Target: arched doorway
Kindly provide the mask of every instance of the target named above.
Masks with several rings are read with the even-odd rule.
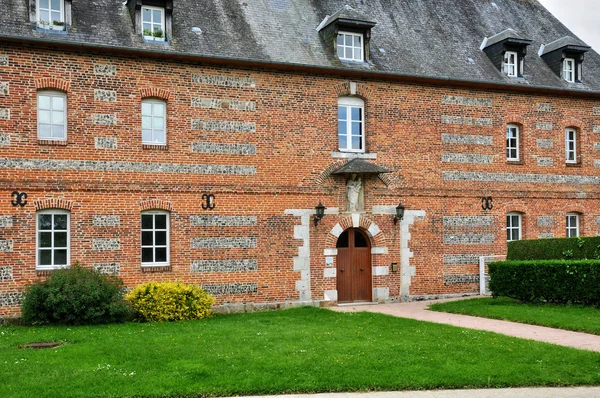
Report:
[[[369,238],[364,232],[359,229],[352,228],[345,231],[339,236],[336,247],[338,251],[337,258],[337,282],[338,302],[359,302],[363,301],[372,302],[372,279],[371,256],[371,243]]]

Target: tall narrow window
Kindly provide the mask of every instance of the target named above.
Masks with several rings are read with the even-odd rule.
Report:
[[[575,213],[567,213],[566,218],[566,236],[569,237],[578,237],[579,235],[579,214]]]
[[[66,95],[60,92],[42,91],[37,93],[38,129],[38,139],[43,140],[66,140]]]
[[[504,71],[507,76],[512,77],[518,77],[518,57],[516,52],[510,51],[506,51],[504,54]]]
[[[520,240],[522,237],[522,219],[521,214],[517,213],[508,213],[506,217],[506,224],[507,240],[508,242],[516,240]]]
[[[41,211],[37,213],[37,254],[36,269],[43,270],[48,270],[68,266],[70,257],[70,215],[68,211],[54,209]]]
[[[563,79],[567,81],[568,82],[575,82],[575,60],[572,58],[565,58],[563,61]]]
[[[577,133],[575,129],[570,128],[565,130],[565,147],[566,163],[577,163]]]
[[[170,261],[169,248],[170,241],[169,234],[169,213],[162,211],[150,211],[142,213],[141,218],[141,246],[142,266],[168,266]]]
[[[343,32],[339,32],[337,36],[337,54],[340,60],[344,60],[360,62],[364,61],[364,52],[363,35],[358,33]]]
[[[520,141],[519,132],[519,126],[515,125],[509,124],[506,129],[506,156],[508,161],[520,161],[519,155],[520,157],[519,148],[519,139]]]
[[[143,6],[142,9],[142,25],[143,35],[145,39],[150,40],[160,41],[164,41],[165,35],[165,27],[164,8],[157,7]]]
[[[340,151],[360,152],[364,152],[365,143],[364,130],[364,103],[361,99],[352,97],[341,97],[338,101],[338,139]]]
[[[144,99],[142,102],[142,144],[159,145],[166,145],[166,104],[164,101],[152,99]]]
[[[37,19],[38,23],[45,25],[53,25],[54,21],[62,23],[64,20],[64,0],[37,0]]]

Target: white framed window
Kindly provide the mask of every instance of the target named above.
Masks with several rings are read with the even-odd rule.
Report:
[[[142,6],[141,12],[142,14],[142,30],[144,38],[148,40],[164,41],[165,37],[165,15],[164,8],[147,6]]]
[[[169,224],[170,214],[165,211],[160,211],[146,211],[141,214],[141,258],[142,266],[168,266],[170,262],[170,247]]]
[[[566,237],[578,237],[579,235],[579,214],[577,213],[567,213],[566,218]]]
[[[518,56],[516,52],[510,51],[506,51],[504,54],[504,72],[507,76],[512,77],[518,77]]]
[[[36,17],[38,24],[46,26],[54,25],[55,21],[59,23],[64,23],[64,0],[36,0]]]
[[[36,269],[41,270],[49,270],[64,267],[68,267],[70,263],[70,214],[68,211],[56,209],[37,211],[36,234]]]
[[[339,59],[358,62],[364,62],[364,47],[363,34],[357,33],[345,32],[339,31],[337,37],[337,54]]]
[[[577,131],[571,128],[565,129],[565,157],[566,163],[577,163]]]
[[[43,140],[67,140],[67,115],[66,96],[64,93],[51,91],[41,91],[37,93],[37,110],[38,132],[38,139]]]
[[[565,58],[563,61],[563,79],[567,81],[572,83],[575,82],[575,59],[571,58]]]
[[[166,102],[161,100],[153,99],[142,99],[142,144],[159,145],[166,145]]]
[[[508,213],[506,217],[506,226],[507,240],[508,242],[522,239],[522,216],[520,213],[516,213]]]
[[[506,156],[508,161],[517,161],[520,159],[519,146],[520,136],[519,125],[509,124],[506,129]]]
[[[364,103],[361,99],[353,97],[340,97],[338,100],[338,142],[340,151],[357,152],[364,152],[365,145],[364,122]]]

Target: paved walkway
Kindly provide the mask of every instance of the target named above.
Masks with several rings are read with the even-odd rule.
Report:
[[[575,388],[527,388],[505,389],[485,389],[463,390],[441,390],[419,391],[389,392],[342,393],[306,394],[275,396],[247,397],[245,398],[413,398],[518,398],[600,398],[600,387],[577,387]]]
[[[446,299],[448,300],[422,301],[405,303],[370,305],[355,305],[330,308],[335,311],[346,312],[364,311],[381,313],[399,317],[457,326],[467,328],[488,331],[521,338],[551,343],[553,344],[600,352],[600,336],[551,328],[498,320],[462,315],[431,311],[427,310],[428,306],[435,302],[453,301],[457,299]]]

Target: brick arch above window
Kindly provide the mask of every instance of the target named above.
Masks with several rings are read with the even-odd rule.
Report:
[[[68,94],[70,87],[70,82],[66,80],[61,79],[52,77],[47,77],[43,78],[39,78],[35,80],[36,90],[57,90]]]
[[[146,87],[148,88],[144,88],[140,89],[140,94],[142,99],[151,98],[156,98],[161,99],[165,101],[169,101],[171,97],[171,92],[168,90],[158,88],[154,87]]]
[[[581,120],[570,118],[571,119],[566,119],[561,121],[559,125],[561,129],[571,128],[576,130],[581,133],[583,124]]]
[[[139,203],[140,211],[155,210],[163,210],[171,212],[175,210],[174,209],[172,203],[168,201],[160,199],[151,199],[143,201]]]
[[[36,211],[48,209],[61,209],[71,211],[73,206],[73,202],[69,200],[62,198],[48,198],[35,201],[34,204]]]
[[[348,81],[348,82],[341,83],[335,86],[337,97],[357,97],[361,99],[366,102],[372,97],[371,90],[368,86],[363,83],[353,82]]]
[[[522,116],[515,114],[506,114],[504,118],[504,123],[505,125],[512,124],[517,125],[521,128],[524,126],[525,122],[524,118]]]

